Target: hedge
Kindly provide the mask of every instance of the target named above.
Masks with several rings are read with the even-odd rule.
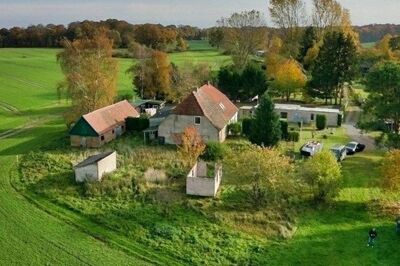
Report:
[[[327,123],[327,119],[325,115],[323,115],[317,114],[316,119],[316,126],[318,130],[322,130],[326,128]]]
[[[299,142],[300,136],[299,132],[295,131],[292,131],[288,133],[288,137],[287,140],[293,142]]]
[[[241,134],[242,130],[242,125],[239,123],[233,123],[228,125],[228,132],[232,135],[237,136]]]
[[[137,131],[139,132],[144,130],[148,128],[150,123],[148,118],[142,117],[137,118],[129,117],[126,120],[126,125],[127,131]]]
[[[337,118],[337,126],[340,127],[341,127],[343,120],[342,122],[343,118],[343,117],[340,113]]]
[[[287,140],[288,138],[288,122],[283,120],[280,121],[281,127],[281,135],[282,139]]]
[[[251,131],[252,125],[252,123],[254,119],[250,118],[244,118],[242,121],[242,134],[246,136],[249,136]]]

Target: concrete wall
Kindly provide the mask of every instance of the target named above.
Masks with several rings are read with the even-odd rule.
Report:
[[[117,166],[116,157],[116,152],[115,152],[95,163],[83,167],[77,168],[75,168],[75,178],[76,182],[82,182],[89,181],[93,182],[97,181],[101,181],[102,178],[104,174],[109,173],[115,170],[116,170]]]
[[[74,147],[79,147],[96,148],[100,147],[105,144],[117,138],[118,132],[120,136],[121,135],[126,132],[126,128],[125,123],[120,125],[116,126],[108,131],[102,135],[98,137],[88,137],[72,135],[70,136],[71,146]],[[102,141],[102,136],[104,136],[104,138]]]
[[[178,144],[179,136],[183,133],[185,128],[192,126],[198,129],[199,133],[205,142],[210,141],[217,141],[222,142],[226,138],[220,139],[220,131],[212,125],[210,121],[202,115],[200,125],[196,125],[194,122],[195,116],[187,116],[171,114],[160,124],[158,131],[158,137],[165,137],[165,143],[170,144]]]
[[[109,173],[117,169],[117,156],[116,151],[105,158],[101,160],[97,163],[98,167],[98,175],[101,181],[102,176],[107,173]]]
[[[192,168],[187,177],[186,184],[186,194],[190,195],[210,197],[215,197],[217,193],[221,181],[222,175],[222,170],[221,166],[216,165],[215,169],[216,169],[214,177],[212,178],[207,177],[207,164],[200,161]]]
[[[98,175],[98,171],[97,164],[93,164],[84,167],[76,168],[75,171],[75,178],[76,182],[95,181],[100,181],[101,179]]]

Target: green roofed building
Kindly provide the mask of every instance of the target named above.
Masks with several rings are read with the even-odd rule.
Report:
[[[139,117],[139,114],[133,106],[126,100],[94,111],[84,115],[78,120],[69,132],[72,147],[85,147],[94,148],[99,147],[111,141],[121,135],[126,131],[126,118],[131,117]]]

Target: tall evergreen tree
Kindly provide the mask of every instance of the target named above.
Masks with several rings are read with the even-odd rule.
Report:
[[[260,100],[259,106],[256,111],[255,118],[252,124],[252,130],[250,134],[250,140],[251,142],[259,145],[263,145],[267,147],[272,147],[276,145],[281,138],[281,127],[279,117],[276,113],[274,109],[274,105],[270,97],[267,93],[264,93]]]
[[[341,101],[343,94],[344,83],[352,81],[356,74],[357,50],[353,40],[342,32],[335,32],[327,32],[324,38],[323,44],[316,59],[312,72],[312,79],[309,85],[309,94],[314,97],[322,98],[326,100],[334,98],[336,104],[338,104],[338,99]]]
[[[304,59],[306,56],[310,48],[311,48],[318,42],[316,30],[314,27],[310,26],[311,27],[307,27],[304,32],[302,38],[300,42],[300,47],[299,51],[298,60],[299,62],[304,63]]]

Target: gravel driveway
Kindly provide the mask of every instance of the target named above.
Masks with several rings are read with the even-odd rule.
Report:
[[[366,151],[370,151],[376,149],[375,139],[367,135],[363,134],[362,134],[360,129],[356,128],[356,125],[360,117],[362,110],[358,107],[351,106],[349,111],[348,111],[346,116],[346,120],[343,126],[346,130],[347,134],[352,140],[366,145]]]

